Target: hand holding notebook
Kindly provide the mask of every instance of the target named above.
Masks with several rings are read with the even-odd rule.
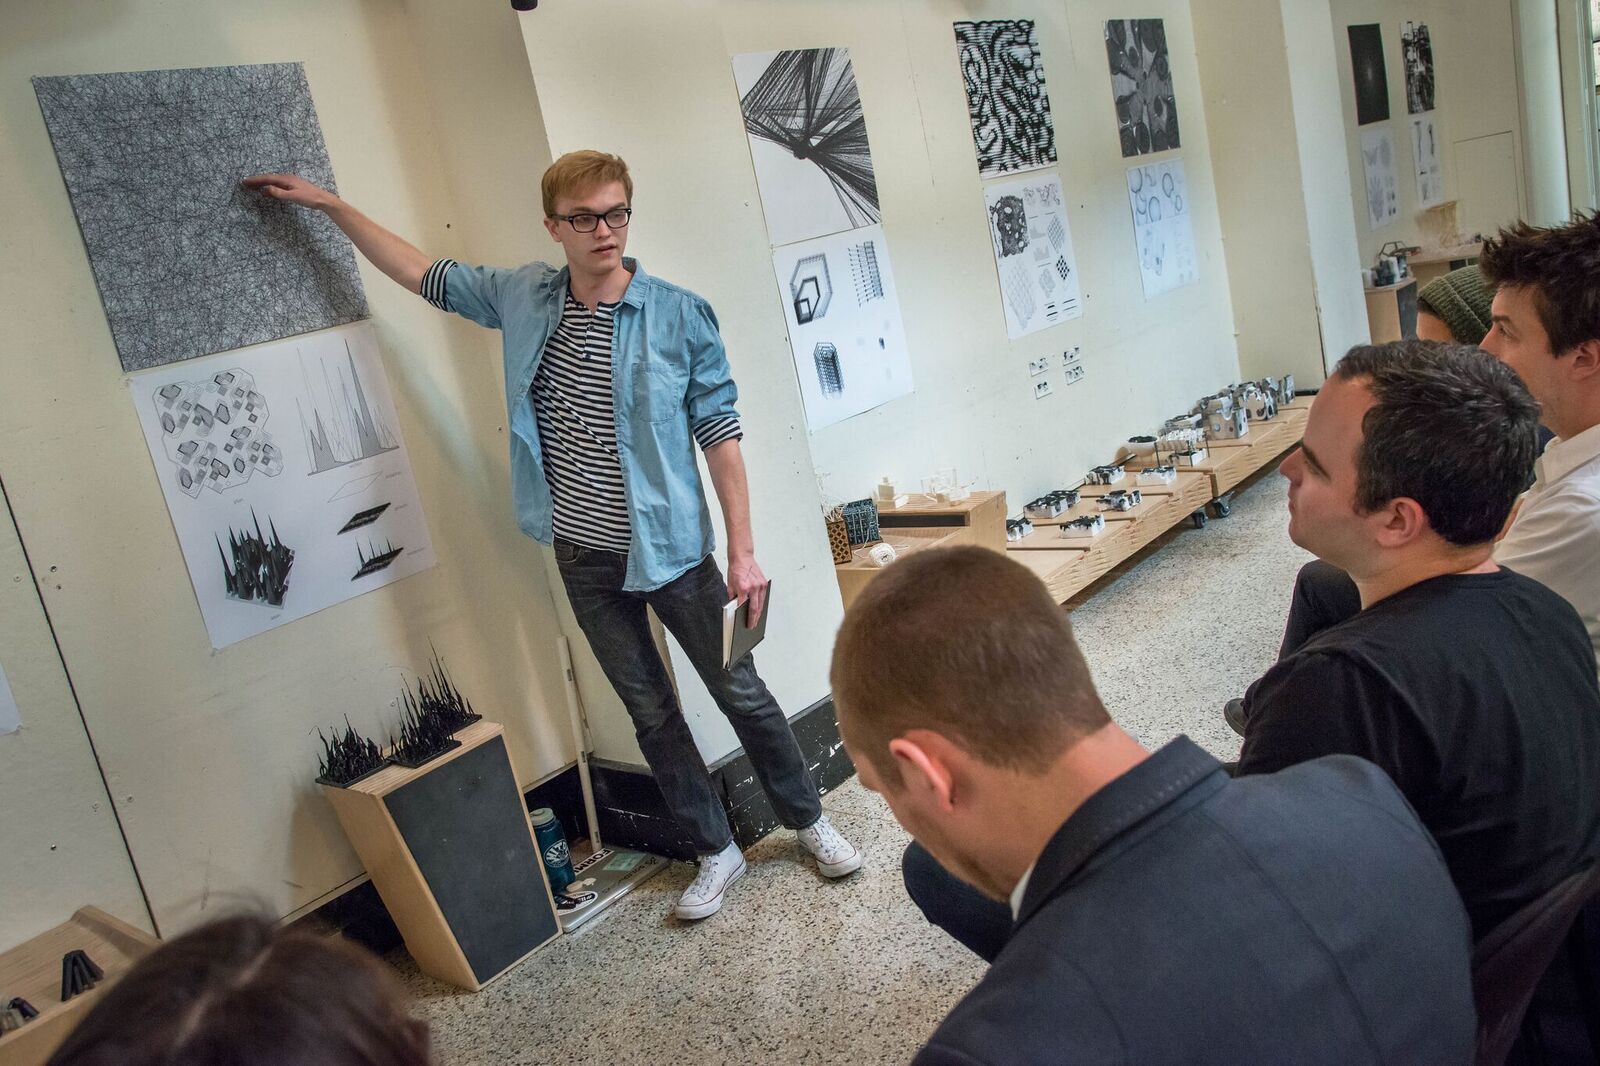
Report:
[[[764,602],[755,626],[751,627],[749,615],[752,599],[731,600],[723,607],[723,648],[724,668],[728,669],[748,655],[764,637],[768,617],[770,613],[770,593],[771,585],[769,581],[765,590]]]

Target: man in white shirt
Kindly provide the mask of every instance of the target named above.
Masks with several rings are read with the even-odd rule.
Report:
[[[1543,409],[1542,422],[1556,434],[1535,466],[1535,481],[1494,553],[1495,561],[1541,582],[1568,600],[1579,611],[1600,659],[1600,455],[1600,217],[1582,217],[1561,227],[1538,228],[1522,223],[1503,230],[1485,246],[1479,265],[1486,279],[1496,289],[1492,307],[1492,327],[1481,346],[1516,371]]]

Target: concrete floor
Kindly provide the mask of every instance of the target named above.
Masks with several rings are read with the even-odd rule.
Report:
[[[475,996],[421,976],[401,953],[396,960],[432,1027],[439,1061],[447,1066],[553,1063],[904,1063],[983,971],[981,962],[924,922],[903,891],[897,862],[908,839],[880,799],[852,780],[824,799],[828,814],[868,854],[865,869],[842,882],[824,882],[800,857],[792,833],[779,830],[746,854],[751,866],[717,916],[692,926],[669,917],[672,904],[694,874],[691,866],[676,863],[574,936],[566,936]],[[1239,493],[1231,518],[1171,533],[1157,549],[1099,586],[1072,611],[1072,620],[1105,703],[1119,722],[1152,747],[1184,733],[1225,760],[1237,754],[1237,740],[1222,720],[1220,706],[1262,673],[1274,657],[1296,570],[1310,557],[1287,541],[1286,481],[1271,473]]]

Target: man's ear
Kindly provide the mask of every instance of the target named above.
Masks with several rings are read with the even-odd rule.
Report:
[[[1590,381],[1600,374],[1600,339],[1589,339],[1574,347],[1565,358],[1570,361],[1569,374],[1574,381]]]
[[[544,227],[556,243],[561,243],[557,231],[558,221],[547,216],[543,220]]]
[[[1424,509],[1416,500],[1408,497],[1395,497],[1367,517],[1375,524],[1378,545],[1383,548],[1394,549],[1408,546],[1432,528]]]
[[[917,796],[938,810],[947,813],[953,810],[955,798],[955,781],[950,758],[953,746],[939,734],[926,730],[914,730],[890,741],[888,747],[900,773],[903,791]]]

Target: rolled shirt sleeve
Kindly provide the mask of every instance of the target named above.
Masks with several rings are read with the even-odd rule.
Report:
[[[498,268],[466,266],[452,259],[444,258],[434,262],[424,274],[419,289],[422,298],[439,309],[457,314],[488,328],[501,327],[499,290],[501,277],[507,272]]]
[[[691,429],[702,451],[727,440],[740,440],[744,436],[736,407],[737,387],[732,378],[716,316],[708,304],[696,299],[694,306],[694,320],[690,335],[690,378],[686,397]]]

